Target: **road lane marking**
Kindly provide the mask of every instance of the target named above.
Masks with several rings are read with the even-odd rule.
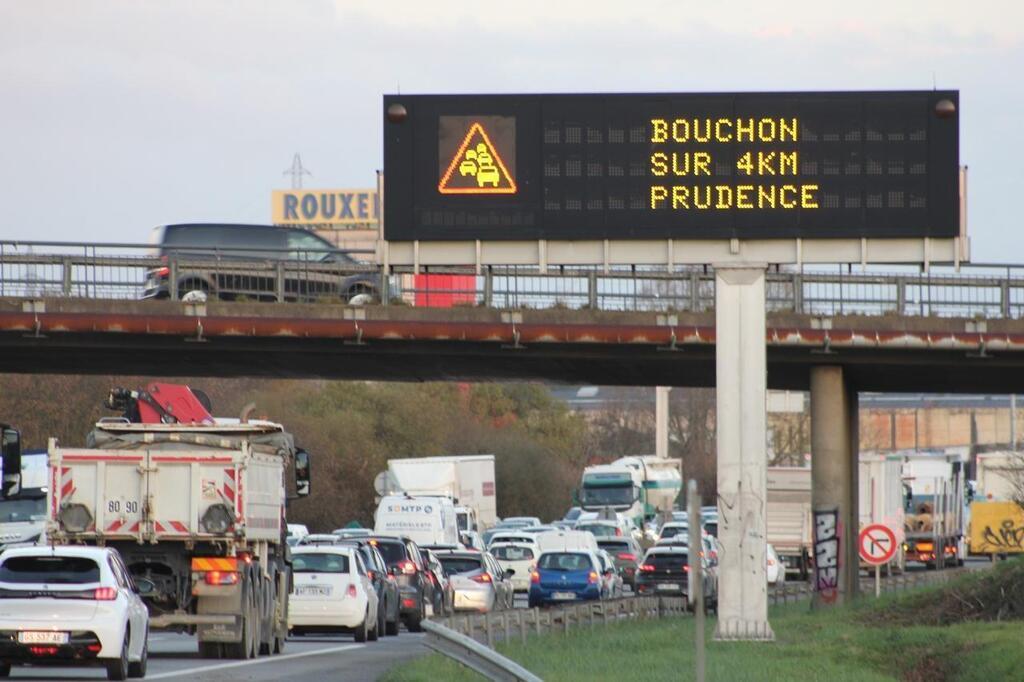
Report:
[[[164,679],[233,668],[259,664],[271,663],[293,659],[336,653],[349,650],[364,648],[366,644],[349,644],[319,650],[263,657],[249,660],[190,668],[146,676],[146,680]]]

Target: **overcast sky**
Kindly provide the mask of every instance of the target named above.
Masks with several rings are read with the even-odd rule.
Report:
[[[156,224],[196,220],[269,222],[270,190],[290,186],[283,172],[297,151],[313,174],[306,187],[370,187],[382,162],[380,99],[383,93],[671,91],[955,88],[961,91],[961,162],[970,166],[969,223],[975,261],[1024,262],[1024,227],[1018,202],[1024,193],[1024,86],[1024,5],[1018,2],[933,0],[741,2],[520,0],[505,3],[410,0],[405,2],[325,0],[190,2],[0,0],[0,199],[0,238],[140,242]]]

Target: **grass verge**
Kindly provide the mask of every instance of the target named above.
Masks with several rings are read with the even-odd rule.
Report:
[[[880,600],[866,599],[859,604],[826,611],[811,612],[807,604],[794,604],[772,608],[769,618],[776,635],[775,643],[712,642],[714,619],[708,619],[707,680],[764,680],[850,682],[893,680],[910,682],[985,681],[1024,678],[1024,621],[989,622],[975,621],[941,626],[909,624],[911,617],[892,619],[892,613],[911,611],[945,599],[950,587],[964,593],[977,580],[992,580],[985,576],[969,576],[948,586]],[[640,680],[644,682],[693,679],[695,620],[686,617],[626,624],[530,639],[525,647],[516,641],[498,646],[499,651],[549,682],[584,680]],[[395,669],[384,679],[388,682],[436,682],[440,680],[480,680],[476,674],[438,655],[431,655]]]

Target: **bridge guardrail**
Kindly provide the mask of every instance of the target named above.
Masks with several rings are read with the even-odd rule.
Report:
[[[673,272],[652,268],[550,267],[546,272],[519,266],[485,267],[478,273],[472,268],[423,268],[419,271],[352,262],[347,251],[286,251],[254,248],[241,252],[205,247],[179,247],[173,255],[154,255],[149,245],[27,242],[0,241],[0,297],[119,299],[138,299],[146,295],[146,277],[154,273],[180,284],[165,291],[172,300],[185,290],[207,287],[214,294],[228,299],[317,302],[345,300],[359,287],[370,290],[381,302],[418,306],[463,306],[503,308],[573,308],[615,311],[698,312],[714,310],[714,273],[710,268],[686,267]],[[819,315],[901,315],[1009,319],[1024,318],[1024,266],[962,266],[959,271],[938,267],[927,271],[882,271],[841,267],[830,269],[770,268],[767,277],[767,304],[769,311]]]

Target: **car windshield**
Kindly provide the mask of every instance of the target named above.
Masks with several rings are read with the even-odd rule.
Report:
[[[375,545],[389,567],[397,565],[407,559],[405,546],[400,542],[371,541],[371,544],[377,543]]]
[[[689,563],[688,553],[660,553],[650,555],[646,558],[645,563],[654,567],[655,570],[662,569],[682,570]]]
[[[582,512],[582,508],[578,507],[573,507],[565,514],[564,519],[566,521],[574,521],[579,517]]]
[[[680,535],[684,535],[688,533],[688,527],[682,526],[667,526],[662,529],[660,536],[662,538],[672,538]]]
[[[547,570],[568,571],[575,571],[592,570],[593,566],[590,558],[587,554],[579,553],[547,553],[542,555],[538,563],[538,568]]]
[[[452,556],[450,557],[441,557],[440,561],[444,569],[446,575],[462,574],[481,570],[482,564],[482,559],[467,557],[462,557]]]
[[[528,547],[524,547],[511,545],[499,546],[491,548],[491,554],[496,558],[500,560],[517,561],[533,559],[534,555],[533,551]]]
[[[295,552],[293,556],[293,571],[297,573],[349,573],[349,556],[340,554],[314,553],[301,553]]]
[[[589,531],[596,537],[613,537],[621,535],[621,531],[615,526],[602,524],[581,524],[577,526],[577,530],[585,531]]]
[[[634,488],[631,484],[623,486],[613,486],[583,487],[580,496],[580,502],[585,506],[622,505],[632,505],[635,498]]]
[[[9,499],[0,501],[0,523],[24,522],[45,520],[46,514],[46,497],[42,496],[37,498]]]
[[[7,558],[0,567],[0,582],[13,583],[81,584],[100,582],[100,571],[96,562],[90,558],[66,556],[18,556]]]

